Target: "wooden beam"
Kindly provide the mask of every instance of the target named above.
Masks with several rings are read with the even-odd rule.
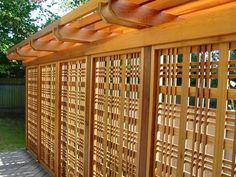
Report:
[[[30,43],[31,48],[35,50],[36,51],[43,51],[52,52],[56,52],[67,49],[71,47],[75,46],[75,44],[70,42],[64,42],[52,40],[47,42],[45,42],[37,40],[31,40]]]
[[[99,31],[91,30],[83,28],[81,29],[70,28],[69,26],[65,26],[61,27],[55,28],[53,32],[57,40],[65,42],[83,43],[87,43],[91,42],[107,37],[113,33],[109,32],[105,32],[101,30]]]
[[[141,5],[151,2],[156,1],[154,0],[127,0],[127,1],[137,4]]]
[[[125,2],[120,0],[109,0],[108,3],[100,3],[98,9],[98,10],[102,17],[105,22],[109,23],[124,26],[133,28],[137,28],[137,29],[150,27],[154,25],[157,25],[174,19],[177,17],[172,15],[163,13],[145,6],[140,6],[140,5],[129,2]]]
[[[56,26],[58,26],[59,22],[59,20],[56,21],[40,31],[36,33],[32,36],[25,40],[19,43],[8,50],[8,53],[10,53],[17,49],[18,48],[26,45],[29,44],[29,43],[32,38],[36,39],[42,37],[40,36],[44,36],[52,32],[53,28]]]
[[[176,15],[181,15],[194,12],[197,11],[210,8],[221,5],[235,1],[233,0],[196,0],[198,1],[194,1],[181,5],[182,6],[178,6],[165,10],[164,12],[169,14]]]
[[[193,41],[197,40],[199,44],[216,43],[224,41],[230,41],[235,40],[236,36],[236,21],[231,19],[236,19],[236,7],[231,7],[229,8],[223,9],[215,13],[210,13],[202,15],[191,17],[193,18],[182,19],[168,23],[168,24],[150,28],[139,31],[136,31],[124,34],[111,38],[108,40],[102,40],[88,44],[83,45],[52,55],[45,56],[40,58],[35,62],[39,63],[43,61],[54,61],[71,57],[71,58],[81,56],[121,50],[151,45],[159,45],[161,46],[176,42],[180,46],[187,46],[192,43],[187,41],[193,40]],[[222,26],[222,20],[225,23]],[[193,43],[197,45],[197,41]],[[30,63],[27,64],[33,64],[34,62]],[[203,39],[207,37],[207,40]]]
[[[71,23],[70,22],[70,27],[77,28],[81,28],[86,27],[97,22],[102,21],[101,17],[98,13],[94,13],[90,15],[75,21]]]
[[[31,49],[24,49],[20,48],[22,49],[17,48],[15,52],[21,57],[38,57],[38,55],[34,52],[36,51],[32,51]]]
[[[98,2],[105,1],[103,0],[92,0],[81,6],[79,7],[74,10],[61,18],[62,19],[57,20],[43,29],[31,36],[27,39],[14,46],[8,50],[8,54],[9,53],[13,52],[16,48],[21,47],[29,43],[32,38],[36,39],[46,35],[52,32],[53,29],[59,25],[64,25],[71,22],[88,14],[96,10],[98,5]]]
[[[17,54],[18,53],[12,52],[6,55],[9,60],[22,60],[24,59]]]
[[[146,3],[148,4],[143,4],[146,6],[154,9],[159,11],[163,11],[162,10],[174,7],[190,2],[193,2],[193,0],[158,0],[159,1],[155,0],[151,2]],[[194,0],[195,1],[197,0]]]
[[[107,0],[91,0],[89,1],[85,4],[84,5],[77,8],[61,18],[60,21],[60,25],[64,25],[75,20],[80,18],[87,14],[91,13],[92,12],[96,11],[97,7],[99,2],[103,2]]]
[[[61,29],[65,28],[69,28],[67,27],[63,26],[65,27],[58,27],[54,28],[53,33],[53,34],[58,41],[67,42],[82,43],[88,43],[88,42],[85,38],[84,40],[77,38],[76,40],[75,36],[71,35],[73,36],[68,36],[68,34],[66,35],[67,34],[62,34]],[[64,31],[65,33],[65,30]]]
[[[89,29],[95,30],[99,30],[110,27],[111,26],[113,25],[111,24],[109,24],[103,21],[99,21],[99,22],[94,23],[86,27]]]

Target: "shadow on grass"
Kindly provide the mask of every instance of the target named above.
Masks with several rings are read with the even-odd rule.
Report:
[[[0,151],[7,151],[12,150],[21,149],[25,147],[25,134],[24,115],[22,114],[16,114],[6,113],[8,114],[4,114],[0,115]]]

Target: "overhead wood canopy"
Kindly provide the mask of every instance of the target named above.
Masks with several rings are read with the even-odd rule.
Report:
[[[84,45],[115,36],[121,35],[121,34],[165,24],[171,21],[175,21],[179,19],[187,18],[191,18],[191,16],[203,10],[210,9],[216,7],[220,7],[228,3],[231,3],[235,0],[92,0],[80,7],[79,7],[63,17],[10,49],[9,50],[7,55],[10,60],[21,60],[24,62],[36,60],[51,54],[70,49],[75,47]]]

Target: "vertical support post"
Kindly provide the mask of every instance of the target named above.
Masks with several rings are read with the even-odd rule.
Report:
[[[94,59],[93,57],[89,57],[90,63],[90,67],[88,64],[86,69],[88,69],[89,66],[90,68],[90,76],[87,76],[86,81],[87,83],[88,81],[90,85],[90,89],[89,91],[90,97],[85,99],[89,101],[89,113],[87,114],[89,119],[89,137],[88,142],[89,140],[88,149],[89,149],[88,154],[88,173],[88,177],[93,177],[93,126],[94,122],[93,118],[94,114],[94,90],[95,86],[94,82],[95,78],[95,64]],[[86,105],[87,107],[87,104]]]
[[[26,69],[25,84],[25,144],[27,150],[28,148],[28,66]]]
[[[219,46],[220,55],[219,59],[218,78],[218,84],[217,101],[216,122],[215,138],[214,153],[213,172],[213,176],[218,177],[216,176],[221,176],[222,166],[222,158],[224,139],[224,133],[225,119],[226,109],[227,93],[227,89],[228,69],[229,47],[229,43],[221,43]]]
[[[183,56],[182,75],[182,80],[181,99],[181,105],[180,122],[179,131],[180,131],[179,135],[178,146],[178,152],[177,171],[177,176],[183,176],[183,171],[184,157],[186,133],[187,112],[188,104],[188,98],[189,76],[189,72],[190,54],[190,47],[187,47],[183,48]],[[186,89],[187,87],[187,91]]]
[[[60,82],[61,78],[60,69],[60,63],[58,62],[56,63],[56,67],[55,90],[55,147],[54,151],[55,155],[55,177],[59,177],[60,165],[60,131],[60,99],[61,91]]]
[[[122,176],[123,170],[122,165],[123,167],[123,138],[124,134],[123,127],[125,119],[124,118],[124,113],[125,95],[125,88],[126,70],[126,56],[120,56],[120,58],[118,58],[122,61],[121,72],[121,79],[122,83],[121,84],[120,89],[122,93],[121,95],[122,95],[120,99],[120,107],[121,113],[119,117],[119,126],[120,130],[119,141],[119,146],[118,150],[119,154],[119,158],[118,162],[119,162],[118,176]]]
[[[42,160],[41,159],[41,70],[39,65],[37,68],[38,72],[37,79],[37,104],[38,102],[37,111],[37,120],[38,118],[37,125],[37,136],[38,152],[37,151],[38,161]]]
[[[142,76],[141,83],[141,95],[140,114],[140,134],[139,138],[140,138],[139,145],[139,149],[138,151],[139,155],[138,162],[139,160],[138,171],[138,176],[143,177],[141,176],[146,176],[147,166],[147,160],[148,136],[149,116],[150,92],[150,85],[151,65],[151,54],[152,48],[149,46],[143,48],[141,54],[141,59],[142,65],[141,72]]]
[[[90,139],[91,139],[90,135],[91,131],[91,114],[90,116],[91,108],[90,102],[91,88],[91,81],[94,79],[92,78],[91,77],[92,72],[91,74],[92,67],[91,56],[87,56],[86,59],[86,94],[85,111],[85,150],[84,148],[85,153],[84,158],[85,156],[84,167],[84,176],[89,176],[90,165],[91,167],[92,165],[90,162],[90,148],[92,148]]]
[[[150,93],[149,120],[148,131],[148,135],[147,140],[148,138],[147,161],[147,165],[146,176],[149,177],[147,176],[151,177],[154,176],[155,160],[154,153],[155,155],[155,150],[156,130],[156,116],[155,118],[156,113],[157,95],[158,97],[159,89],[158,82],[157,82],[159,78],[159,74],[158,69],[159,71],[159,65],[158,52],[157,52],[154,50],[152,50],[151,64],[150,85]]]

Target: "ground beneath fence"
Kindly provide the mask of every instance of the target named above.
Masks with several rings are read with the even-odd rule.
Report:
[[[19,150],[15,151],[5,152],[0,152],[0,176],[3,177],[50,177],[50,176],[45,170],[27,151],[23,150]]]

